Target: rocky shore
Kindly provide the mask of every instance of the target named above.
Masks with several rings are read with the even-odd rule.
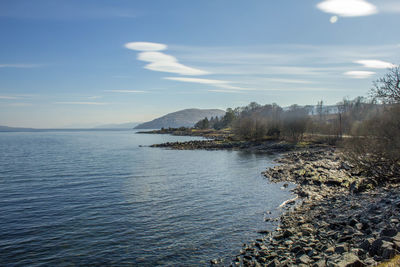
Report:
[[[167,148],[181,150],[192,150],[196,149],[215,150],[219,150],[223,149],[247,151],[265,153],[280,153],[289,151],[294,150],[296,146],[292,144],[286,142],[270,141],[259,142],[253,141],[244,141],[212,140],[195,140],[197,141],[175,142],[170,142],[159,144],[150,145],[152,147]]]
[[[280,224],[276,230],[270,233],[264,232],[263,237],[249,244],[245,244],[239,254],[233,260],[231,265],[238,266],[372,266],[389,259],[400,253],[400,186],[395,184],[379,186],[344,161],[340,152],[334,148],[314,148],[288,153],[277,161],[281,164],[264,171],[265,176],[273,182],[280,182],[284,181],[293,182],[298,185],[294,191],[300,198],[285,202],[286,212],[279,218]],[[211,265],[226,265],[218,260],[212,260]]]
[[[278,218],[267,218],[266,220],[280,221],[278,227],[274,232],[260,231],[262,237],[248,244],[244,244],[239,254],[229,263],[216,259],[211,261],[211,265],[218,266],[230,265],[235,266],[314,266],[318,267],[329,266],[351,267],[366,266],[375,266],[400,254],[400,184],[379,185],[360,171],[348,164],[340,150],[333,147],[319,144],[300,146],[284,142],[272,141],[255,142],[251,141],[236,141],[223,139],[218,139],[181,142],[174,142],[152,145],[152,147],[157,147],[184,150],[201,149],[213,150],[226,149],[266,153],[278,153],[284,155],[277,160],[278,165],[265,171],[263,175],[272,182],[290,182],[298,185],[293,191],[298,197],[287,201],[281,205],[286,211]]]

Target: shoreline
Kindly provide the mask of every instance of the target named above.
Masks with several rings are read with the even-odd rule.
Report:
[[[203,149],[210,150],[236,150],[281,155],[276,161],[279,164],[261,173],[271,182],[292,182],[297,186],[292,190],[296,197],[280,204],[285,210],[278,219],[280,225],[272,232],[261,231],[263,236],[243,246],[239,254],[233,257],[230,264],[219,259],[210,260],[211,266],[314,266],[318,267],[329,266],[375,266],[400,254],[400,184],[379,185],[346,162],[340,149],[333,146],[315,143],[311,144],[295,145],[284,142],[269,140],[261,142],[247,141],[235,141],[224,139],[207,140],[156,144],[150,147],[156,147],[183,150]]]
[[[316,148],[287,153],[276,161],[281,164],[266,170],[263,175],[272,182],[292,182],[297,185],[293,192],[299,197],[284,203],[287,210],[279,218],[280,223],[277,229],[269,233],[265,233],[262,238],[244,245],[239,255],[235,256],[231,264],[237,266],[373,266],[390,259],[400,253],[400,185],[391,185],[376,187],[371,180],[362,176],[353,168],[346,163],[341,156],[341,152],[334,148]],[[217,260],[212,260],[210,265],[225,265]]]

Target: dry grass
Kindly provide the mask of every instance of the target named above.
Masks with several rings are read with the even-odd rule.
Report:
[[[379,264],[378,267],[399,267],[400,265],[400,255],[395,256],[392,260]]]

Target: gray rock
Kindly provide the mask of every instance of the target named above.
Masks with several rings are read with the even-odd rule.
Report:
[[[393,237],[397,235],[398,231],[394,228],[386,228],[382,230],[380,235],[382,236],[389,237]]]
[[[381,239],[378,239],[374,240],[371,244],[371,245],[369,249],[369,254],[372,256],[378,255],[379,251],[380,252],[382,244],[383,244],[383,240]]]
[[[311,266],[313,267],[325,267],[326,265],[326,261],[324,260],[320,260],[318,261]]]
[[[384,241],[381,248],[381,256],[385,259],[390,259],[396,255],[396,250],[394,249],[394,245],[392,243]]]
[[[309,256],[305,254],[304,254],[297,259],[298,263],[306,264],[306,265],[310,264],[312,260],[311,260]]]
[[[335,247],[335,253],[342,254],[348,251],[347,247],[344,245],[342,244]]]
[[[357,223],[355,226],[356,229],[361,231],[363,228],[363,224],[361,223]]]
[[[268,267],[276,267],[280,266],[280,264],[278,260],[276,259],[273,260],[266,265]]]
[[[394,237],[393,235],[393,240],[396,241],[400,242],[400,232],[398,232]]]
[[[362,249],[366,251],[369,251],[374,240],[371,238],[367,239],[366,239],[358,246]]]
[[[350,267],[361,267],[366,266],[355,254],[351,253],[344,253],[341,258],[339,262],[337,262],[337,266]]]

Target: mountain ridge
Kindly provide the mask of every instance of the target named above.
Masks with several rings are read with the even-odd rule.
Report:
[[[191,108],[189,109],[180,110],[175,112],[169,113],[161,117],[154,119],[154,120],[137,125],[134,129],[153,129],[170,128],[189,127],[193,127],[195,123],[202,119],[206,117],[209,118],[217,116],[219,117],[224,115],[225,111],[218,109],[201,109]]]

